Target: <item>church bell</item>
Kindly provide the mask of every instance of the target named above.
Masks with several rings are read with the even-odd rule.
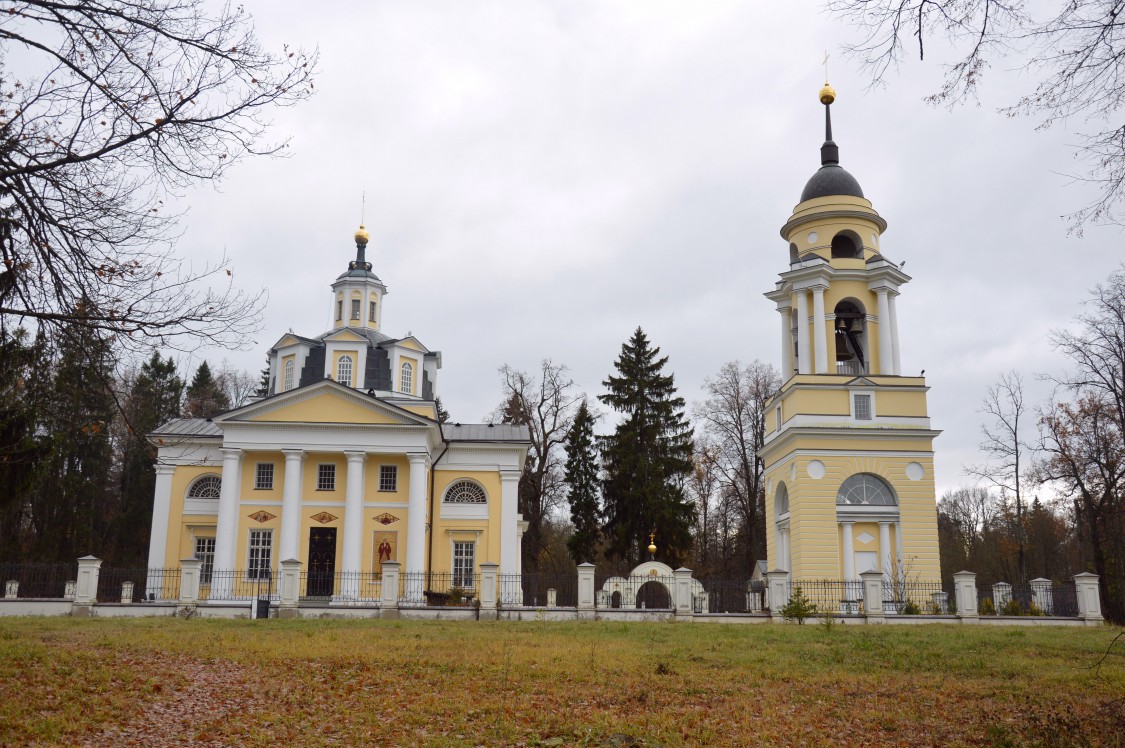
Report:
[[[835,332],[836,350],[836,361],[847,361],[852,359],[853,355],[848,349],[846,340],[847,334],[847,322],[843,319],[838,319]]]

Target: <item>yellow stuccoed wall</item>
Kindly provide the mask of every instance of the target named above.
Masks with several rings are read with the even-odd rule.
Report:
[[[217,467],[197,466],[178,466],[173,474],[169,512],[170,521],[167,530],[165,568],[178,568],[181,560],[192,557],[194,550],[190,540],[191,534],[190,525],[216,524],[217,519],[216,515],[209,516],[193,515],[187,517],[183,516],[185,496],[189,486],[198,477],[209,474],[221,475],[221,469]],[[216,511],[219,503],[215,500]],[[180,522],[176,523],[176,518],[180,518]]]
[[[500,543],[501,483],[499,473],[494,471],[469,471],[443,470],[439,469],[434,472],[434,517],[432,522],[433,534],[433,570],[437,572],[451,572],[452,564],[450,536],[448,530],[481,530],[478,540],[476,563],[490,562],[500,563]],[[441,520],[442,498],[446,489],[453,483],[464,478],[475,480],[485,489],[488,499],[488,520]]]
[[[324,393],[315,397],[255,416],[253,421],[283,422],[355,423],[396,424],[401,422],[368,408],[357,408],[355,402],[334,393]]]

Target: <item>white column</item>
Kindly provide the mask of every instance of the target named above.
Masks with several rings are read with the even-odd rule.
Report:
[[[361,565],[363,526],[363,500],[365,484],[365,453],[349,451],[345,453],[347,461],[347,468],[343,538],[341,595],[348,599],[354,599],[358,596]]]
[[[170,505],[172,477],[175,470],[175,465],[157,465],[153,509],[150,533],[150,544],[147,565],[149,569],[165,569],[168,565],[166,561],[167,541],[169,530]]]
[[[213,569],[229,573],[215,576],[211,588],[217,598],[229,594],[232,580],[230,572],[235,570],[235,554],[239,520],[239,506],[242,452],[238,449],[222,449],[222,474],[216,532],[216,542]]]
[[[855,577],[853,534],[854,522],[841,522],[843,541],[843,575],[844,581],[853,581]]]
[[[792,374],[793,368],[792,361],[793,347],[791,327],[791,316],[789,307],[786,307],[777,309],[781,318],[781,376],[783,382],[789,379]]]
[[[299,560],[299,539],[301,523],[301,492],[303,465],[305,454],[303,450],[288,449],[283,451],[285,461],[279,553],[279,560]]]
[[[880,571],[889,579],[892,572],[892,567],[891,563],[892,557],[890,541],[890,521],[881,521],[879,524],[879,537],[881,566]]]
[[[891,317],[887,288],[876,289],[877,297],[879,352],[880,359],[879,374],[893,374],[893,338]]]
[[[518,497],[518,486],[521,474],[516,471],[503,471],[501,475],[501,516],[500,571],[501,575],[512,574],[520,574],[520,548],[517,540],[518,536],[517,519]]]
[[[815,371],[818,375],[827,373],[827,356],[826,323],[824,305],[824,286],[815,286],[813,290],[814,307],[813,312],[815,359]]]
[[[790,544],[790,529],[786,527],[781,530],[781,549],[779,555],[779,564],[781,569],[792,572],[792,566]]]
[[[812,373],[810,354],[808,323],[808,304],[807,291],[803,289],[797,291],[797,322],[798,344],[798,365],[800,374],[808,374]]]
[[[422,600],[426,529],[427,519],[426,496],[428,455],[423,453],[409,453],[408,457],[409,461],[409,497],[408,524],[405,573],[406,573],[406,599],[415,602]]]
[[[888,294],[891,326],[893,374],[900,375],[901,371],[899,335],[897,317],[896,301],[897,293]]]

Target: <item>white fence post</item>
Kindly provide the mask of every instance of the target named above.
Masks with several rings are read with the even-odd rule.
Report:
[[[1104,620],[1101,612],[1098,576],[1087,571],[1074,576],[1079,617],[1091,622],[1099,622]]]
[[[673,604],[676,616],[691,616],[694,612],[692,597],[692,570],[682,567],[673,571],[675,588]]]
[[[789,585],[790,573],[779,569],[772,571],[766,572],[769,608],[774,621],[782,620],[781,610],[789,601]]]
[[[297,616],[297,609],[299,605],[300,593],[300,576],[302,564],[299,560],[291,558],[280,561],[281,578],[279,588],[279,597],[278,618],[292,618]]]
[[[863,610],[868,623],[881,623],[885,621],[885,615],[883,599],[883,572],[876,570],[869,570],[859,574],[862,580],[863,598]]]
[[[134,590],[134,582],[127,580],[122,583],[121,592],[121,603],[125,604],[129,604],[133,602]]]
[[[547,607],[552,609],[557,607],[557,590],[554,588],[548,588],[547,591]]]
[[[498,605],[497,585],[499,564],[492,562],[485,562],[480,564],[480,585],[479,598],[482,620],[495,620],[497,616],[496,612]]]
[[[577,607],[578,611],[595,611],[595,566],[587,562],[578,565],[577,570]]]
[[[979,619],[978,606],[978,594],[975,580],[977,574],[967,571],[962,571],[953,574],[954,582],[954,598],[957,610],[957,615],[963,618]]]
[[[198,603],[200,594],[202,561],[196,557],[180,560],[180,590],[178,604],[182,606],[192,606]]]
[[[1032,603],[1042,612],[1046,615],[1053,615],[1052,583],[1050,579],[1038,578],[1030,581]]]
[[[9,580],[5,582],[5,591],[4,595],[5,599],[14,599],[18,598],[18,592],[20,584],[19,580]]]
[[[102,560],[91,555],[78,559],[78,576],[74,601],[74,612],[78,615],[90,615],[92,606],[96,603],[100,571]]]
[[[1012,600],[1011,584],[1004,582],[998,582],[993,584],[993,602],[996,614],[1003,615],[1003,608]]]
[[[381,570],[382,583],[380,607],[384,615],[397,615],[398,605],[398,596],[400,572],[400,563],[393,561],[383,561]],[[393,610],[395,613],[386,613]]]

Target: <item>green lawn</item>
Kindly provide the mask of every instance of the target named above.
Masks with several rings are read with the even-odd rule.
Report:
[[[1096,668],[1119,629],[967,626],[806,626],[612,623],[482,623],[476,622],[127,620],[123,619],[0,619],[0,745],[605,745],[609,746],[740,745],[1125,745],[1125,636]]]

